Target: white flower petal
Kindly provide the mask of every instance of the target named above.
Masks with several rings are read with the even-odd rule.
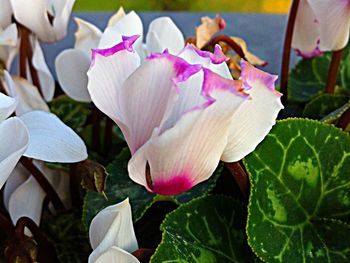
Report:
[[[274,76],[257,69],[248,63],[242,60],[241,64],[242,72],[241,78],[246,86],[251,89],[245,91],[250,95],[251,99],[244,102],[234,114],[227,146],[220,160],[227,162],[235,162],[240,160],[255,149],[258,144],[264,139],[275,123],[278,113],[283,107],[280,100],[281,95],[275,89],[274,84],[278,76]]]
[[[74,48],[78,49],[84,52],[88,57],[89,58],[91,58],[91,49],[93,48],[97,48],[101,37],[102,33],[97,27],[90,23],[86,21],[79,18],[75,18],[75,22],[76,22],[78,28],[75,34],[75,44]]]
[[[96,263],[140,263],[136,257],[135,257],[131,254],[117,247],[114,246],[110,248],[105,252],[103,253],[94,261],[92,262]]]
[[[176,195],[188,190],[195,185],[209,178],[216,168],[220,160],[222,153],[226,146],[233,115],[241,103],[242,103],[248,98],[239,92],[242,82],[229,80],[225,79],[206,69],[196,74],[202,74],[203,84],[201,92],[196,91],[198,97],[200,93],[206,99],[204,104],[202,100],[197,99],[198,105],[191,105],[184,99],[179,101],[181,105],[174,108],[178,108],[177,121],[166,130],[158,135],[154,133],[152,137],[133,156],[128,165],[129,175],[134,181],[145,186],[151,191],[164,195]],[[198,80],[193,82],[194,75],[187,80],[183,85],[187,84],[186,89],[193,89]],[[187,95],[194,97],[193,93]]]
[[[0,146],[1,144],[0,153],[0,189],[4,184],[8,177],[27,148],[29,139],[28,132],[23,122],[17,117],[13,117],[1,122],[0,123]]]
[[[37,87],[36,87],[30,83],[25,79],[18,77],[13,77],[14,84],[14,88],[10,92],[11,96],[15,97],[18,101],[18,104],[16,108],[16,115],[18,116],[33,110],[40,110],[48,112],[50,111],[48,106],[41,96],[39,92]]]
[[[0,123],[3,119],[4,120],[12,114],[15,109],[17,105],[17,102],[14,98],[7,96],[0,92]]]
[[[100,49],[110,48],[122,41],[122,36],[130,36],[137,35],[142,36],[135,42],[135,48],[138,49],[142,45],[143,25],[141,20],[139,16],[133,11],[132,11],[123,17],[115,24],[111,27],[107,27],[103,33],[98,47]]]
[[[45,196],[45,193],[37,182],[34,177],[31,176],[14,191],[10,197],[9,202],[9,213],[13,224],[16,224],[17,220],[24,216],[31,218],[39,226],[42,212],[42,207]]]
[[[57,57],[55,62],[55,66],[58,80],[63,90],[67,95],[75,100],[85,102],[90,102],[91,100],[90,95],[87,89],[88,80],[87,73],[90,66],[91,60],[83,51],[75,49],[67,49],[60,53]]]
[[[10,24],[6,29],[2,31],[0,27],[0,61],[4,62],[7,69],[10,69],[11,65],[12,62],[14,58],[18,51],[17,47],[18,39],[18,33],[16,24],[12,23],[14,24]]]
[[[147,48],[149,53],[156,52],[163,52],[166,48],[172,54],[176,54],[180,52],[183,48],[185,44],[183,36],[181,32],[172,20],[168,17],[159,17],[151,22],[149,26],[148,33],[146,39]]]
[[[69,163],[78,162],[87,158],[87,150],[85,145],[81,138],[69,127],[62,122],[56,115],[41,111],[33,111],[25,114],[20,117],[28,129],[29,133],[29,146],[24,155],[36,159],[51,162]]]
[[[2,28],[6,28],[11,22],[12,12],[12,8],[9,0],[0,0],[0,29]]]
[[[12,194],[15,190],[29,178],[30,174],[24,166],[20,163],[18,163],[8,178],[5,185],[4,190],[4,204],[7,210],[9,209],[9,201]]]
[[[60,40],[64,38],[66,36],[67,32],[67,27],[72,10],[75,0],[61,0],[59,1],[52,1],[52,7],[50,8],[54,9],[55,15],[54,13],[53,28],[55,36],[54,42],[55,41]]]
[[[49,70],[45,60],[43,52],[37,39],[34,42],[33,51],[33,55],[32,62],[35,69],[37,70],[43,95],[46,101],[51,101],[53,98],[55,90],[55,82],[52,75]]]
[[[94,251],[89,258],[89,262],[94,262],[98,256],[109,249],[110,247],[115,246],[131,253],[138,249],[138,245],[134,231],[133,226],[131,209],[128,198],[122,202],[108,207],[102,210],[95,216],[90,225],[89,234],[91,245]]]
[[[124,10],[123,7],[120,7],[116,13],[109,19],[107,27],[111,27],[115,25],[118,22],[126,15]]]
[[[350,24],[350,6],[349,1],[339,0],[309,0],[310,5],[314,11],[319,22],[320,26],[320,49],[323,51],[338,50],[344,48],[348,42],[349,38]]]
[[[312,57],[320,54],[319,46],[320,36],[320,27],[319,23],[316,18],[315,14],[309,4],[308,0],[301,0],[298,9],[296,18],[294,31],[292,41],[292,47],[297,50],[298,54],[307,57]]]

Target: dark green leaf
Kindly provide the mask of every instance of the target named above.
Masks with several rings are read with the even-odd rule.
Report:
[[[315,98],[310,101],[305,107],[303,113],[303,117],[319,120],[330,114],[343,106],[349,101],[349,97],[345,96],[346,95],[332,94],[321,94]]]
[[[278,122],[263,142],[245,160],[245,166],[250,174],[251,190],[247,230],[249,243],[258,256],[268,262],[350,262],[350,228],[348,224],[350,219],[350,136],[339,129],[319,122],[303,119],[289,119]]]
[[[90,113],[88,106],[88,104],[75,101],[71,99],[65,95],[63,95],[56,98],[49,103],[50,108],[51,112],[55,114],[66,124],[73,129],[78,132],[82,131],[82,128],[85,123],[87,118]]]
[[[163,238],[161,243],[154,254],[151,259],[151,263],[165,262],[182,263],[186,262],[191,263],[202,262],[200,263],[223,262],[254,262],[256,259],[251,252],[246,240],[245,225],[246,210],[242,204],[232,198],[221,196],[208,196],[196,199],[180,207],[168,215],[161,226],[163,233]]]

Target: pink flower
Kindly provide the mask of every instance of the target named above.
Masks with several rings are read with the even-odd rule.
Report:
[[[214,54],[201,51],[192,46],[187,46],[176,56],[167,52],[151,54],[142,65],[139,55],[133,50],[133,44],[137,38],[133,37],[124,37],[122,42],[109,49],[93,50],[93,61],[88,73],[88,89],[93,101],[98,108],[115,121],[122,131],[132,154],[128,166],[129,176],[136,182],[143,185],[150,191],[165,195],[175,195],[188,190],[195,185],[207,179],[212,175],[220,160],[228,162],[238,161],[255,149],[272,127],[279,111],[283,107],[280,101],[280,94],[273,89],[276,77],[256,69],[246,62],[242,61],[242,79],[233,81],[221,50],[217,46]]]

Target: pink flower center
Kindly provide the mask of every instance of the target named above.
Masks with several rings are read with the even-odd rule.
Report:
[[[193,187],[193,183],[190,179],[190,175],[187,173],[181,173],[183,174],[172,176],[171,178],[167,179],[161,179],[154,181],[152,187],[152,191],[161,195],[176,195],[186,191]]]

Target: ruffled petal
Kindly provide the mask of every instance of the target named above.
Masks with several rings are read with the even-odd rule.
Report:
[[[12,114],[16,107],[17,103],[17,102],[14,98],[7,96],[0,92],[0,122],[5,119]]]
[[[0,12],[0,29],[3,28],[5,28],[11,24],[12,12],[12,8],[9,0],[0,0],[0,7],[1,5]]]
[[[138,245],[134,231],[133,226],[131,209],[128,198],[122,202],[108,207],[102,210],[95,216],[90,225],[89,234],[91,246],[94,250],[89,258],[89,262],[95,262],[95,259],[101,254],[108,250],[110,247],[115,246],[129,252],[132,252],[138,249]]]
[[[162,122],[166,120],[178,96],[178,92],[176,84],[184,81],[201,69],[200,65],[191,65],[182,59],[166,53],[153,55],[125,81],[119,101],[121,108],[121,112],[124,124],[128,127],[130,135],[125,137],[132,153],[142,146],[151,136],[155,128],[160,127]]]
[[[232,121],[232,117],[239,106],[248,98],[241,90],[242,82],[225,79],[207,69],[201,71],[184,82],[184,92],[188,89],[193,89],[198,80],[192,80],[202,74],[201,92],[198,94],[198,88],[179,101],[179,105],[175,106],[176,112],[173,124],[164,129],[158,134],[154,133],[147,143],[134,154],[128,165],[129,175],[134,181],[145,186],[148,190],[164,195],[176,195],[188,190],[195,185],[209,178],[216,168],[227,143],[227,139]],[[197,96],[203,96],[205,101],[197,99],[198,105],[191,105],[192,98],[187,101],[185,97],[194,97],[197,92]]]
[[[308,1],[309,0],[301,0],[298,7],[293,36],[292,41],[292,47],[297,50],[298,55],[308,58],[322,54],[319,48],[320,34],[320,25],[313,10],[312,9]]]
[[[241,62],[242,73],[241,80],[243,81],[246,92],[250,95],[251,99],[244,102],[234,114],[230,129],[227,145],[221,159],[226,162],[234,162],[240,160],[255,149],[258,144],[263,140],[275,123],[278,113],[283,107],[280,100],[281,94],[276,91],[274,84],[278,76],[271,75],[255,68],[251,65],[243,60]]]
[[[55,66],[58,80],[63,91],[70,97],[75,100],[83,102],[90,102],[91,98],[89,93],[87,89],[88,81],[87,73],[90,67],[91,59],[83,51],[76,49],[67,49],[60,53],[57,57],[55,61]]]
[[[314,12],[320,25],[320,47],[321,51],[339,50],[345,47],[348,42],[349,38],[350,18],[350,2],[346,0],[309,0],[310,5]]]
[[[99,47],[98,46],[98,44],[100,40],[102,33],[97,27],[90,23],[84,20],[79,18],[74,19],[76,23],[78,28],[75,34],[75,49],[78,49],[82,51],[90,58],[91,56],[91,49]]]
[[[17,220],[24,216],[31,218],[39,226],[42,212],[42,207],[45,196],[45,193],[37,182],[34,177],[31,176],[14,191],[10,197],[8,206],[8,210],[13,224],[16,224]]]
[[[56,115],[41,111],[32,111],[20,116],[21,119],[25,124],[29,132],[29,146],[24,155],[31,158],[51,162],[72,163],[81,161],[87,158],[87,150],[85,145],[81,138],[69,127],[62,122]]]
[[[37,88],[25,79],[18,77],[13,77],[12,79],[14,83],[13,88],[9,92],[10,95],[18,100],[18,104],[16,108],[16,115],[18,116],[33,110],[39,110],[48,112],[50,111],[48,106],[41,96]]]
[[[189,63],[194,64],[200,64],[204,67],[207,68],[223,77],[228,79],[232,79],[232,76],[226,62],[228,59],[222,51],[220,46],[216,45],[213,53],[207,51],[203,51],[197,48],[191,44],[187,44],[185,48],[180,52],[178,56],[184,59]]]
[[[142,22],[139,16],[133,11],[119,19],[117,23],[110,27],[106,28],[101,37],[98,48],[101,49],[110,48],[114,46],[123,40],[122,37],[125,36],[129,36],[137,35],[141,36],[135,43],[135,49],[138,51],[142,44],[143,26]]]
[[[0,172],[1,170],[0,179],[0,189],[4,184],[8,177],[16,165],[20,158],[26,150],[28,146],[29,138],[28,132],[23,122],[17,117],[13,117],[1,122],[0,123],[0,146],[1,144],[0,153]]]
[[[115,246],[114,246],[110,248],[105,252],[103,253],[94,261],[90,261],[92,262],[97,263],[107,263],[105,262],[112,263],[139,263],[138,259],[131,254]]]
[[[92,65],[88,72],[88,90],[92,100],[97,107],[108,116],[117,123],[126,137],[129,131],[123,122],[120,112],[120,107],[119,102],[121,99],[121,88],[125,80],[137,69],[140,64],[140,56],[133,50],[132,46],[135,41],[135,37],[125,38],[124,41],[111,48],[99,50],[97,49],[93,50],[93,58]]]
[[[183,36],[181,32],[172,20],[168,17],[160,17],[155,19],[150,23],[147,36],[146,41],[147,48],[149,53],[156,52],[163,52],[166,48],[172,54],[176,54],[180,52],[183,48],[185,44]]]

